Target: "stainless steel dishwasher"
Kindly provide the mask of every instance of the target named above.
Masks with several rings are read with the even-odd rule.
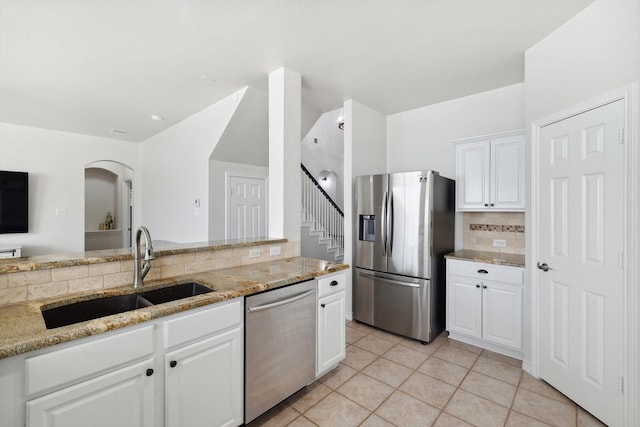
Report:
[[[248,423],[289,396],[315,380],[316,330],[316,279],[246,297],[245,309],[245,415],[244,422]]]

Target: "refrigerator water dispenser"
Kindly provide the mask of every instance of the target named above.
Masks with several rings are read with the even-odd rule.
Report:
[[[376,242],[375,233],[375,215],[359,215],[359,240],[364,241]]]

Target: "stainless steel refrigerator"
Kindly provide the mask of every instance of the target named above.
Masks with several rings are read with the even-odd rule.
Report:
[[[433,171],[410,172],[363,176],[356,177],[356,241],[354,269],[353,306],[355,320],[401,335],[430,343],[445,327],[445,287],[446,281],[444,255],[454,250],[455,185],[453,180],[443,177]]]

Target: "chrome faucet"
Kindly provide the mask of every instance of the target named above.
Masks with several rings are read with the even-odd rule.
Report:
[[[133,288],[143,287],[143,279],[149,271],[151,267],[151,260],[155,259],[150,233],[146,227],[142,226],[137,230],[134,248],[134,277]],[[145,242],[144,263],[141,268],[141,260],[140,247],[141,235],[145,236]]]

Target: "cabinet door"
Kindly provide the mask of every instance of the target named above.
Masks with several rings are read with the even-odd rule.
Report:
[[[487,341],[521,350],[522,348],[522,287],[515,285],[497,282],[487,281],[483,281],[483,338]]]
[[[523,136],[517,136],[513,137],[508,137],[492,140],[491,145],[491,175],[490,208],[497,210],[524,210],[525,205],[524,196],[524,141]]]
[[[165,425],[173,427],[236,426],[243,424],[243,327],[238,327],[176,350],[165,355]]]
[[[155,377],[153,373],[153,359],[144,361],[75,385],[27,402],[27,426],[32,427],[121,427],[154,427],[154,401]]]
[[[457,162],[456,185],[457,202],[456,205],[458,211],[469,210],[486,210],[489,205],[490,179],[490,141],[459,144],[456,147]]]
[[[446,292],[447,304],[447,329],[452,332],[456,332],[473,337],[481,338],[482,334],[482,293],[479,280],[460,276],[449,275]]]
[[[344,317],[345,307],[345,296],[344,292],[340,292],[333,295],[319,299],[317,333],[318,338],[317,351],[316,376],[320,375],[343,360],[345,356],[345,321]]]

